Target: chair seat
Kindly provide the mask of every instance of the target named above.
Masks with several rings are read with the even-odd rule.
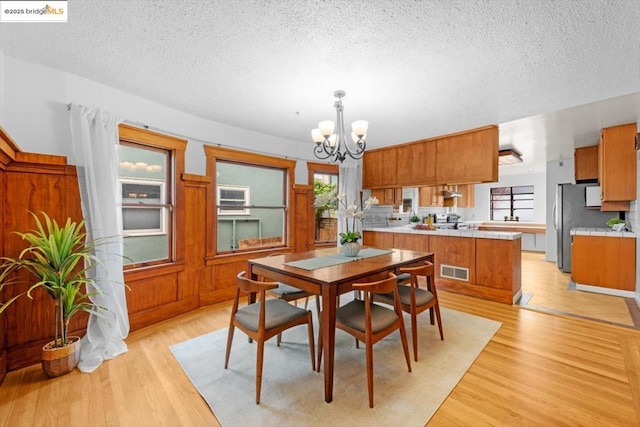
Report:
[[[397,275],[397,280],[398,284],[402,284],[409,283],[411,278],[411,274],[409,273],[402,273]]]
[[[278,282],[278,288],[268,290],[273,294],[281,295],[283,297],[289,297],[297,295],[306,296],[308,292],[293,286],[288,285],[280,282]]]
[[[421,306],[426,305],[432,301],[434,297],[432,293],[424,289],[417,288],[415,289],[416,301],[416,305]],[[411,302],[411,286],[398,286],[398,290],[400,301],[402,305],[410,306]],[[376,298],[386,303],[393,304],[393,295],[391,292],[390,294],[378,295]]]
[[[336,311],[336,322],[357,330],[363,332],[365,331],[365,303],[361,300],[354,300],[340,307]],[[372,326],[372,331],[374,334],[392,325],[399,318],[394,311],[376,304],[372,304],[371,308]]]
[[[297,318],[306,317],[308,312],[304,309],[290,304],[281,299],[271,299],[266,301],[266,306],[265,329],[271,329],[287,323]],[[238,310],[236,314],[236,320],[245,327],[254,332],[258,330],[258,325],[261,301],[244,307]]]

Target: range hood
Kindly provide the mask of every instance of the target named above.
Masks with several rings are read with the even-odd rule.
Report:
[[[443,196],[445,199],[450,198],[455,198],[462,197],[462,194],[456,191],[449,191],[445,190],[444,192],[443,190]]]

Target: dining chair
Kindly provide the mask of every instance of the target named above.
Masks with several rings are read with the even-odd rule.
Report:
[[[426,261],[423,266],[413,267],[403,267],[398,270],[403,274],[409,274],[410,278],[409,285],[406,286],[399,284],[398,291],[401,306],[403,310],[411,315],[411,319],[412,341],[414,353],[414,360],[418,362],[418,344],[417,315],[427,310],[430,310],[430,323],[434,325],[434,310],[437,320],[441,340],[444,340],[442,324],[436,287],[434,279],[434,265],[430,262]],[[395,303],[394,294],[389,293],[387,294],[376,294],[373,300],[392,305]],[[419,287],[419,277],[424,277],[427,288],[423,289]]]
[[[373,390],[373,345],[393,332],[399,330],[408,370],[411,373],[411,365],[407,339],[401,306],[399,300],[397,278],[393,273],[389,273],[389,277],[383,280],[367,283],[356,283],[352,285],[353,290],[362,291],[364,299],[355,299],[336,309],[336,328],[341,329],[356,338],[356,347],[359,341],[365,342],[366,350],[366,362],[369,404],[370,409],[374,407]],[[395,296],[395,302],[393,310],[373,302],[373,295],[389,293]],[[318,357],[318,371],[320,370],[322,355],[322,330],[320,330]]]
[[[308,336],[312,368],[315,372],[315,356],[312,312],[292,305],[281,299],[266,299],[266,291],[274,289],[279,285],[275,282],[254,281],[246,277],[246,273],[243,271],[237,275],[237,286],[230,318],[228,333],[224,368],[227,370],[235,327],[241,330],[257,343],[256,376],[256,404],[260,404],[260,399],[263,365],[264,343],[271,338],[292,327],[304,324],[308,324]],[[239,303],[241,292],[258,294],[258,302],[239,308]]]
[[[315,294],[308,292],[296,287],[280,282],[275,282],[278,284],[277,288],[268,290],[268,293],[275,298],[281,299],[287,302],[293,302],[297,307],[297,301],[303,298],[305,298],[304,310],[306,310],[308,306],[309,297]],[[316,299],[316,310],[318,317],[318,322],[320,318],[320,300],[319,295],[315,295]],[[285,253],[274,253],[267,256],[268,257],[281,255],[285,255]],[[281,334],[278,334],[277,343],[279,346],[281,342]],[[264,277],[262,280],[266,280]]]

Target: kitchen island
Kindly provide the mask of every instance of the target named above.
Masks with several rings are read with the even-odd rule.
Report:
[[[509,304],[517,302],[521,296],[521,232],[497,232],[493,231],[444,229],[438,230],[418,230],[408,226],[403,227],[377,228],[364,229],[364,245],[386,248],[408,249],[435,253],[435,280],[439,289]]]
[[[571,276],[578,290],[587,291],[623,297],[633,298],[636,286],[636,236],[634,232],[620,231],[613,231],[609,228],[577,227],[570,230],[572,238],[571,265]]]

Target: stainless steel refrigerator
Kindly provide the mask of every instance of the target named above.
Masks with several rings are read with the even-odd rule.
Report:
[[[556,193],[556,201],[554,207],[555,211],[554,218],[554,225],[557,235],[557,267],[564,272],[571,272],[571,239],[570,230],[575,227],[606,227],[606,221],[617,214],[617,212],[602,212],[597,208],[586,209],[585,205],[586,195],[585,187],[594,186],[594,184],[559,184]]]

